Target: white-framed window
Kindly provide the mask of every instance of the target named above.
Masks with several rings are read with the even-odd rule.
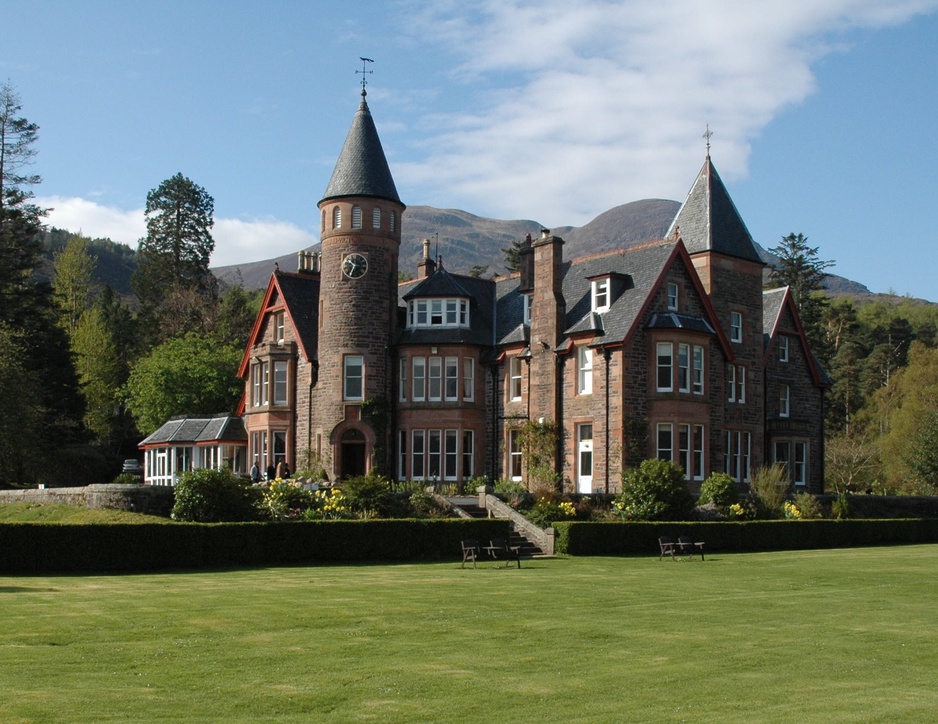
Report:
[[[779,385],[779,417],[786,418],[790,416],[790,386],[784,383]]]
[[[742,313],[734,311],[730,313],[730,341],[734,343],[742,343],[742,326],[743,322]]]
[[[657,392],[668,392],[673,391],[673,345],[669,342],[667,343],[657,343]]]
[[[274,337],[275,341],[279,342],[285,338],[285,315],[283,311],[280,311],[273,314]]]
[[[466,401],[474,401],[474,358],[467,357],[463,359],[463,399]]]
[[[704,480],[704,425],[694,425],[693,434],[692,450],[694,466],[693,475],[694,480]]]
[[[750,447],[751,437],[749,432],[741,431],[726,430],[724,437],[724,471],[738,482],[748,482],[750,470]]]
[[[407,480],[407,449],[408,451],[407,441],[408,435],[406,430],[399,430],[398,457],[398,480],[401,481]]]
[[[673,429],[671,423],[658,423],[656,427],[656,456],[660,459],[669,461],[673,461]]]
[[[425,460],[426,444],[426,432],[423,430],[415,430],[412,432],[411,479],[420,480],[426,478]]]
[[[520,481],[522,478],[523,462],[521,443],[520,430],[514,429],[509,430],[509,475],[513,481]]]
[[[678,425],[678,461],[684,472],[685,479],[691,479],[693,475],[692,461],[691,456],[691,425],[682,423]]]
[[[446,430],[444,437],[444,459],[443,478],[446,480],[457,480],[459,455],[458,454],[458,430]]]
[[[677,283],[667,283],[667,306],[670,311],[678,311],[679,297],[679,289]]]
[[[521,400],[522,396],[522,361],[520,357],[511,357],[509,363],[509,399],[513,401]]]
[[[282,430],[275,430],[271,432],[272,450],[272,461],[274,466],[287,462],[286,449],[287,451],[287,432]]]
[[[808,442],[799,440],[775,440],[773,447],[773,462],[782,466],[786,469],[789,481],[796,486],[805,486],[807,481]]]
[[[737,365],[729,364],[727,367],[727,379],[728,401],[741,404],[745,403],[746,397],[746,367],[743,365]]]
[[[333,224],[332,222],[333,229],[337,229],[341,228],[342,215],[341,211],[341,207],[335,206],[333,209],[332,220],[333,218]]]
[[[431,479],[440,479],[441,475],[442,449],[442,430],[427,430],[428,449],[427,462],[427,477]]]
[[[470,430],[464,430],[462,434],[463,439],[462,452],[462,475],[464,479],[471,478],[474,474],[474,432]]]
[[[407,400],[407,385],[408,375],[407,373],[410,362],[407,358],[403,358],[399,360],[399,400],[403,402]]]
[[[443,362],[442,357],[434,356],[429,358],[428,363],[428,399],[431,401],[440,401],[442,398],[442,382]]]
[[[364,361],[362,356],[358,355],[347,355],[344,360],[344,372],[343,399],[352,401],[364,399]]]
[[[373,209],[372,220],[372,224],[374,229],[380,229],[381,225],[381,212],[380,208],[376,207]]]
[[[523,294],[523,324],[526,326],[530,326],[531,320],[531,311],[533,303],[533,294]]]
[[[261,402],[261,388],[263,384],[261,376],[261,366],[258,362],[252,365],[251,373],[252,375],[252,406],[260,406]]]
[[[273,405],[288,405],[288,363],[284,360],[275,360],[273,364]]]
[[[690,391],[690,346],[682,343],[678,345],[678,388],[680,392],[686,393]]]
[[[577,393],[581,395],[587,394],[591,394],[593,390],[592,382],[593,378],[593,350],[586,345],[578,347],[577,358]]]
[[[408,301],[408,320],[407,325],[409,329],[424,327],[460,327],[465,328],[469,326],[469,300],[457,298],[441,298],[437,299],[418,299]]]
[[[269,402],[269,362],[265,361],[259,364],[261,385],[260,386],[260,405],[267,405]]]
[[[352,209],[352,225],[351,223],[353,229],[358,229],[362,228],[362,211],[361,207],[357,206],[353,206]]]
[[[592,312],[603,312],[609,309],[610,303],[610,278],[605,278],[593,280],[591,286],[592,308]]]
[[[456,401],[458,398],[458,374],[459,370],[458,363],[459,361],[457,357],[447,357],[445,360],[444,373],[445,371],[445,399],[448,401]]]
[[[780,335],[778,339],[779,361],[786,364],[789,360],[789,338],[785,335]]]
[[[704,348],[696,344],[693,348],[693,393],[699,395],[704,394]]]
[[[412,362],[413,372],[413,388],[412,397],[413,401],[424,401],[426,398],[426,361],[424,357],[414,357]]]

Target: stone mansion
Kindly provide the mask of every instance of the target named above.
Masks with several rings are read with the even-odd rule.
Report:
[[[273,272],[238,373],[246,383],[240,413],[246,435],[246,462],[322,467],[333,481],[377,469],[393,479],[463,483],[474,477],[528,479],[521,432],[526,424],[549,424],[556,429],[555,465],[568,492],[619,492],[624,471],[653,456],[679,464],[693,490],[713,472],[725,472],[744,484],[756,467],[776,462],[786,466],[794,486],[819,493],[823,486],[823,392],[830,382],[810,350],[789,289],[763,290],[763,262],[708,154],[665,239],[575,259],[564,259],[564,240],[546,231],[523,242],[519,272],[491,279],[450,272],[430,256],[428,243],[413,280],[398,283],[398,259],[406,207],[400,199],[364,95],[320,203],[321,253],[300,252],[297,270]]]

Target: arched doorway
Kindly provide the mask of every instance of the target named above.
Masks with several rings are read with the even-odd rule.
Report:
[[[364,475],[366,471],[366,442],[364,434],[356,429],[349,429],[343,433],[340,442],[341,475],[342,479]]]

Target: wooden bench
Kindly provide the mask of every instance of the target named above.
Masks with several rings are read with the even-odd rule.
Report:
[[[668,536],[663,536],[658,539],[660,549],[659,560],[663,559],[664,555],[670,555],[672,560],[675,560],[675,555],[692,557],[694,555],[699,554],[704,561],[704,547],[705,543],[701,541],[694,541],[690,538],[686,536],[679,536],[676,542]]]
[[[467,560],[471,560],[474,569],[476,567],[476,562],[478,557],[481,557],[480,547],[478,541],[474,539],[466,539],[461,541],[462,551],[462,561],[461,568],[464,568]]]
[[[510,546],[505,539],[492,539],[489,545],[484,547],[490,557],[496,560],[516,561],[518,569],[520,569],[520,547]]]

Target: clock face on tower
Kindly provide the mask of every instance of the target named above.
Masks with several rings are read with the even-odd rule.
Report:
[[[367,272],[368,264],[367,259],[362,255],[358,253],[352,253],[345,257],[342,264],[342,271],[348,278],[355,279],[362,277]]]

